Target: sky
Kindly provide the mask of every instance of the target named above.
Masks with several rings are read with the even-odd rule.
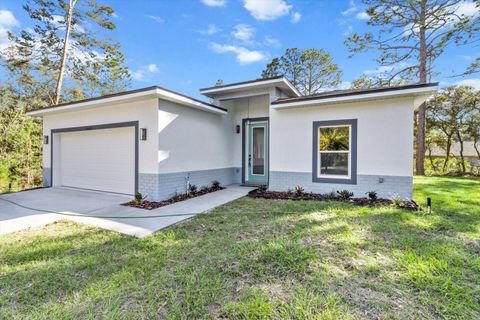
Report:
[[[228,83],[257,79],[268,62],[284,53],[286,48],[321,48],[330,53],[343,72],[341,88],[348,88],[349,83],[363,74],[375,75],[386,68],[378,68],[375,59],[379,53],[374,51],[358,54],[351,58],[343,41],[353,32],[361,33],[370,30],[366,23],[365,8],[360,1],[344,0],[157,0],[98,0],[103,4],[113,7],[115,11],[113,20],[117,27],[110,35],[120,43],[132,76],[132,89],[157,85],[199,98],[199,88],[213,86],[219,78]],[[452,76],[462,72],[480,52],[480,46],[453,46],[435,63],[435,68],[440,74],[433,78],[443,86],[460,83],[468,84],[480,89],[480,73],[464,77]],[[22,8],[23,0],[0,0],[0,48],[7,43],[6,30],[16,32],[31,26],[31,22]],[[458,9],[468,15],[480,14],[471,0],[465,0]]]

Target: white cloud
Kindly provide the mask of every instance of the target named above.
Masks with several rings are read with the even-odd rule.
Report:
[[[253,17],[258,20],[263,20],[265,21],[270,20],[274,20],[282,16],[289,14],[292,5],[287,4],[284,0],[243,0],[245,9],[248,10]]]
[[[346,30],[343,33],[343,35],[347,37],[352,34],[352,33],[354,29],[352,25],[348,25]]]
[[[474,78],[470,79],[466,79],[459,81],[458,81],[453,84],[457,85],[461,85],[470,86],[474,88],[476,90],[480,90],[480,78]]]
[[[2,50],[9,46],[11,44],[9,39],[8,38],[8,32],[12,30],[12,28],[13,28],[20,25],[19,21],[17,20],[11,11],[5,10],[0,10],[0,50]]]
[[[360,20],[369,20],[370,18],[370,17],[365,11],[361,11],[363,12],[360,12],[356,14],[356,18]]]
[[[411,65],[405,62],[401,62],[401,63],[394,64],[386,66],[378,66],[376,69],[366,70],[363,72],[366,76],[367,75],[381,76],[393,71],[399,71],[402,69],[410,66]]]
[[[153,15],[148,15],[147,17],[153,20],[158,23],[164,23],[165,21],[162,17]]]
[[[241,64],[248,64],[265,60],[266,57],[264,53],[254,50],[249,50],[243,47],[239,47],[231,45],[224,45],[216,43],[211,43],[211,48],[216,52],[221,54],[226,53],[232,53],[236,54],[237,61]]]
[[[217,27],[217,26],[213,24],[209,24],[208,28],[205,30],[198,31],[202,34],[205,35],[212,35],[217,33],[221,31],[221,29]]]
[[[202,0],[202,3],[208,6],[213,7],[220,7],[225,6],[226,2],[226,0]]]
[[[342,90],[349,89],[351,86],[351,82],[349,81],[342,81],[337,87],[337,89]]]
[[[302,15],[298,12],[293,12],[291,18],[291,22],[294,23],[298,23],[301,19]]]
[[[358,11],[358,8],[353,0],[351,0],[349,3],[349,7],[345,10],[341,12],[342,15],[347,16],[353,13]]]
[[[239,40],[246,42],[250,42],[252,41],[254,36],[255,30],[254,28],[246,24],[239,24],[234,27],[234,31],[231,32],[232,36]]]
[[[463,1],[461,2],[460,2],[456,11],[457,14],[460,15],[469,16],[473,16],[479,13],[480,12],[480,8],[476,6],[475,2],[471,1]]]
[[[159,67],[155,64],[150,64],[142,66],[140,68],[134,71],[131,71],[131,75],[134,80],[139,81],[148,81],[149,79],[149,75],[159,72]]]
[[[277,47],[277,48],[281,46],[281,44],[279,40],[269,36],[265,36],[263,43],[266,46]]]

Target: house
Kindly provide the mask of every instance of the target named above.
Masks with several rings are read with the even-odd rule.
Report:
[[[304,96],[283,76],[205,88],[199,91],[212,101],[208,103],[157,86],[59,105],[29,113],[29,115],[43,117],[44,142],[43,155],[44,186],[64,186],[125,194],[139,193],[153,200],[165,199],[186,191],[187,181],[200,187],[217,180],[224,184],[268,185],[270,190],[285,191],[299,185],[309,192],[326,193],[336,190],[350,190],[357,196],[364,196],[367,191],[376,190],[380,196],[412,198],[413,140],[413,110],[437,90],[437,84],[427,84],[363,90],[342,90]]]
[[[480,160],[480,157],[476,150],[474,141],[463,141],[463,154],[465,161],[471,161]],[[434,145],[427,151],[427,155],[433,158],[446,158],[446,150],[442,147]],[[461,146],[459,142],[453,142],[450,148],[450,156],[456,158],[460,160],[460,154]],[[477,144],[477,148],[480,148]]]

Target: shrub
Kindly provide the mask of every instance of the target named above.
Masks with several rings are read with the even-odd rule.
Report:
[[[325,195],[326,198],[331,200],[335,200],[338,199],[338,195],[337,192],[332,190],[332,191]]]
[[[268,188],[267,185],[263,184],[258,186],[258,191],[263,193],[267,191]]]
[[[377,192],[375,191],[370,191],[365,194],[367,194],[369,199],[373,201],[377,200],[378,196],[377,198]]]
[[[189,193],[195,194],[197,191],[197,186],[193,184],[190,184],[189,187]]]
[[[397,195],[398,196],[396,196],[392,199],[393,203],[394,206],[398,208],[399,208],[403,205],[404,201],[401,197]]]
[[[293,190],[290,188],[288,188],[286,192],[288,196],[289,195],[292,195],[293,194]]]
[[[137,192],[136,194],[135,192],[134,199],[136,203],[137,201],[137,203],[142,201],[143,199],[143,197],[141,193]]]
[[[298,184],[295,188],[295,193],[298,197],[299,196],[304,192],[304,188],[299,185]]]
[[[337,191],[338,197],[342,200],[349,200],[352,196],[353,198],[353,192],[352,192],[348,190],[340,190],[342,191]]]
[[[209,187],[207,186],[202,186],[200,190],[201,193],[205,193],[209,192]]]
[[[219,190],[220,188],[220,182],[216,180],[212,181],[212,189],[215,190]]]

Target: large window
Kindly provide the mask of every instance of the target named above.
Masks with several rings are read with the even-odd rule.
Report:
[[[348,183],[356,183],[356,120],[337,120],[335,121],[322,121],[314,122],[313,173],[313,182],[319,182]]]

